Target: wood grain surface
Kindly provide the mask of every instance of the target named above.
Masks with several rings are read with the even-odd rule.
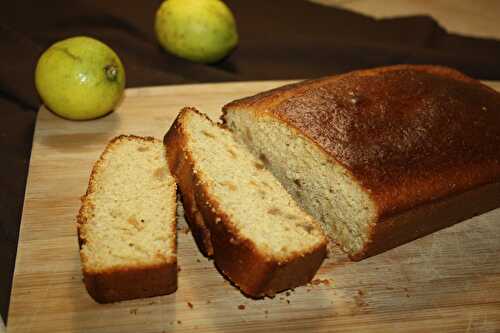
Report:
[[[21,228],[8,325],[8,332],[240,332],[269,332],[275,330],[290,332],[387,332],[394,331],[419,332],[500,332],[500,209],[479,216],[377,256],[355,263],[350,262],[342,253],[336,253],[324,262],[313,283],[290,292],[279,294],[273,299],[252,300],[245,297],[219,274],[211,262],[199,253],[184,221],[179,220],[178,259],[180,267],[178,291],[171,295],[104,305],[97,304],[88,296],[82,282],[75,223],[80,197],[85,191],[92,164],[97,159],[108,140],[121,133],[162,137],[182,106],[193,105],[216,119],[222,105],[230,100],[281,85],[284,81],[170,86],[127,90],[125,98],[117,111],[98,120],[85,122],[66,121],[43,109],[39,113],[34,140]]]
[[[476,0],[472,1],[456,0],[386,0],[382,1],[378,0],[310,0],[320,4],[339,7],[370,16],[378,19],[416,15],[428,15],[433,17],[442,26],[449,32],[461,34],[469,36],[500,39],[500,24],[498,18],[500,11],[500,1],[496,0]]]

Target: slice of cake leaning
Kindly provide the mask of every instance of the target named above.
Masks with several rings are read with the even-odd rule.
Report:
[[[165,148],[161,141],[149,137],[119,136],[110,142],[92,170],[87,192],[82,198],[82,205],[77,219],[77,223],[84,282],[89,294],[98,302],[102,303],[167,294],[175,291],[177,287],[176,230],[176,188],[175,181],[167,166]]]
[[[200,248],[206,255],[213,256],[216,267],[247,295],[253,297],[272,296],[278,292],[308,283],[313,277],[325,257],[327,241],[319,224],[300,208],[282,186],[257,158],[253,157],[244,146],[236,142],[229,131],[221,128],[193,108],[185,108],[181,112],[165,137],[169,166],[177,181],[182,195],[187,219]]]

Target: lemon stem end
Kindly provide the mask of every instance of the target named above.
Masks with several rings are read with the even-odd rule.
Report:
[[[113,64],[109,65],[108,64],[105,68],[105,72],[107,79],[111,81],[115,81],[117,79],[118,73],[118,68]]]

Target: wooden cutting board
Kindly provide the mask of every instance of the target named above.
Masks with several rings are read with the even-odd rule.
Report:
[[[81,277],[75,222],[80,196],[85,192],[91,167],[110,138],[122,133],[163,137],[180,108],[186,105],[196,106],[214,119],[218,116],[222,105],[231,100],[281,85],[284,81],[192,85],[129,89],[121,105],[117,111],[101,119],[87,122],[74,122],[61,119],[42,108],[39,113],[35,133],[21,228],[8,325],[8,332],[207,332],[269,332],[274,330],[296,332],[342,332],[346,331],[367,332],[500,332],[500,208],[382,254],[357,263],[349,262],[343,254],[337,253],[326,260],[312,283],[290,292],[279,294],[273,299],[252,300],[245,297],[219,274],[211,261],[203,257],[198,251],[184,221],[179,221],[178,258],[180,268],[177,292],[171,295],[104,305],[97,304],[86,293]]]

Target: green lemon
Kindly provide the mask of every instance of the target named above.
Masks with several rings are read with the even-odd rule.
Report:
[[[229,8],[221,0],[165,0],[156,12],[155,29],[158,40],[164,49],[180,57],[199,63],[213,63],[222,59],[234,49],[238,42],[238,35],[235,20]]]
[[[125,71],[119,58],[113,50],[103,43],[93,38],[81,36],[59,41],[48,48],[41,56],[37,64],[35,72],[35,84],[38,92],[45,105],[55,113],[65,118],[75,120],[82,120],[93,119],[105,115],[114,109],[121,98],[125,85]]]

